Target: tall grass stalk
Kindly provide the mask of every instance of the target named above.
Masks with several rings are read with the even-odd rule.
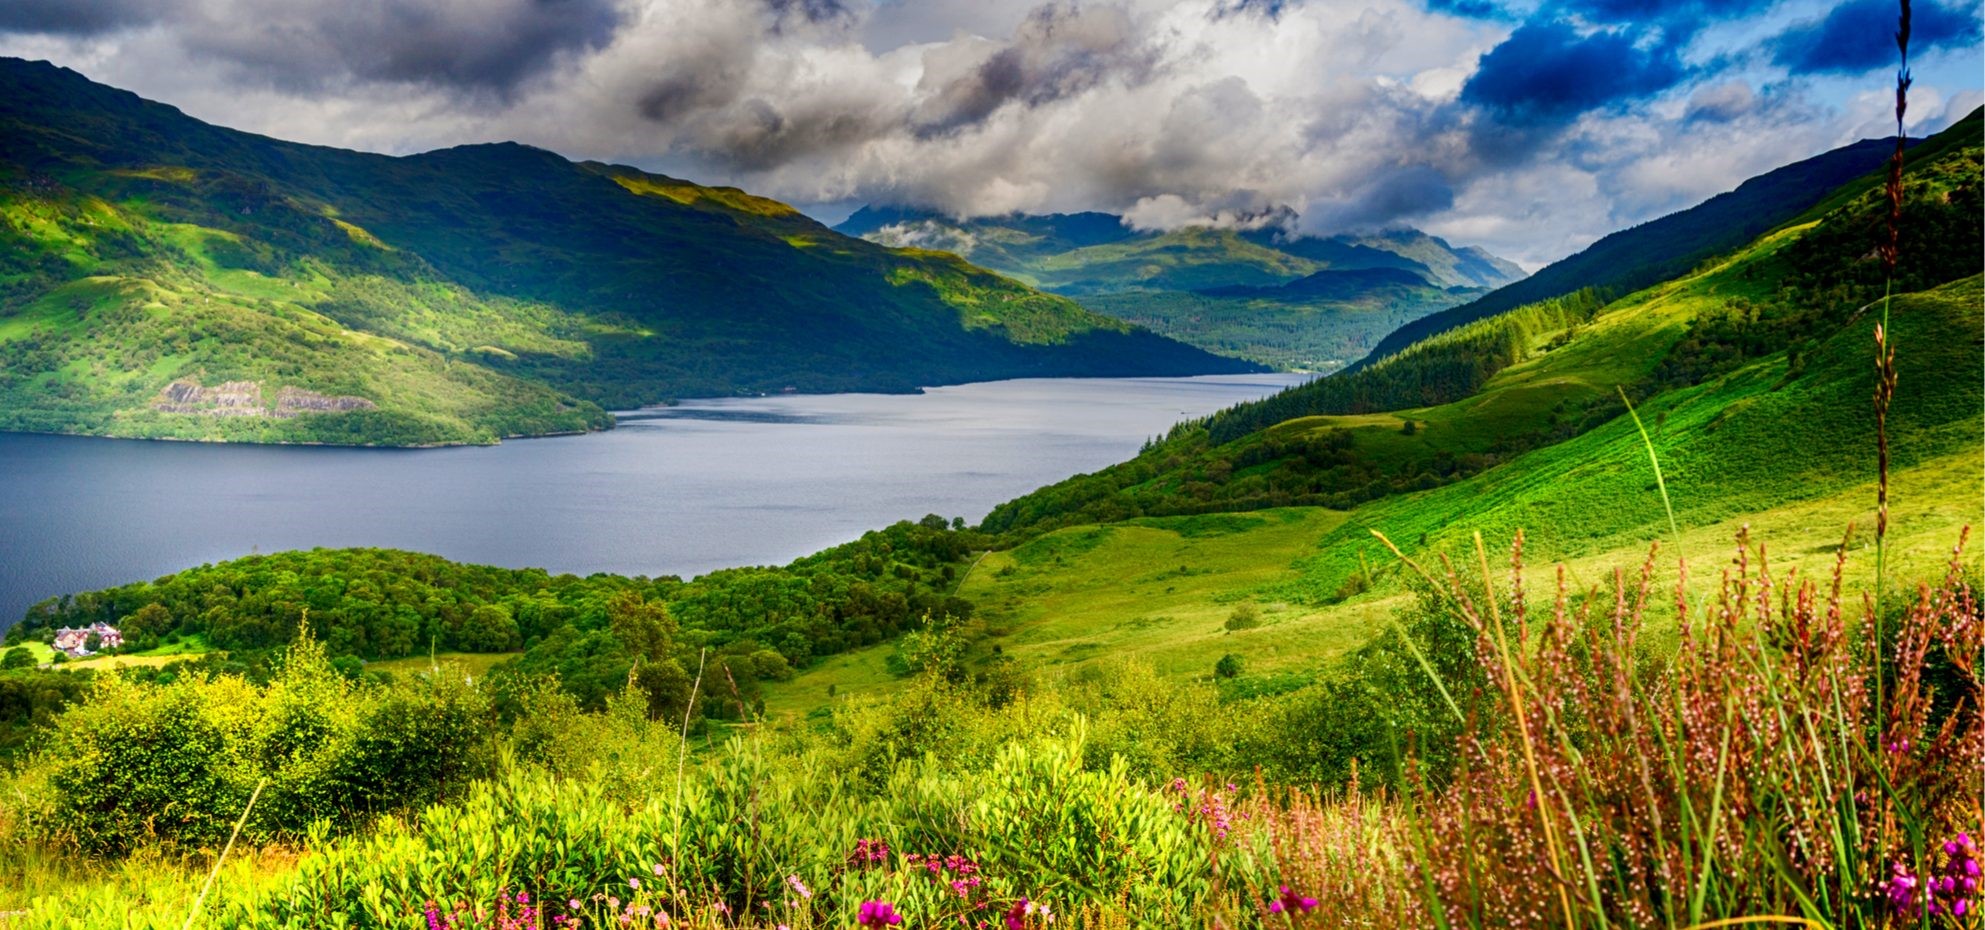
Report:
[[[1877,248],[1886,275],[1881,322],[1876,329],[1876,381],[1874,400],[1876,419],[1878,485],[1877,492],[1876,539],[1874,647],[1878,652],[1885,647],[1883,605],[1886,583],[1886,535],[1889,509],[1887,416],[1897,383],[1893,346],[1889,343],[1889,314],[1899,253],[1899,237],[1903,200],[1903,174],[1905,145],[1904,126],[1908,90],[1912,82],[1908,62],[1908,50],[1912,19],[1911,0],[1899,0],[1899,17],[1895,38],[1900,58],[1895,87],[1895,147],[1889,161],[1885,192],[1889,204],[1886,242]],[[1882,707],[1885,687],[1878,656],[1876,667],[1876,705]]]
[[[258,781],[233,829],[202,886],[180,930],[189,930],[204,910],[205,902],[239,835],[267,782],[266,778]]]
[[[671,833],[671,860],[668,864],[669,879],[672,891],[679,895],[681,891],[678,879],[680,872],[680,842],[682,834],[683,795],[688,746],[687,735],[699,692],[707,658],[707,647],[699,651],[698,669],[694,679],[679,733],[678,750],[678,763],[675,784],[675,797],[672,809],[674,821]]]
[[[1678,523],[1657,455],[1650,436],[1630,399],[1628,399],[1623,387],[1618,387],[1618,392],[1638,431],[1653,469],[1658,489],[1671,530],[1671,535],[1676,547],[1676,556],[1678,560],[1684,558],[1684,551]]]

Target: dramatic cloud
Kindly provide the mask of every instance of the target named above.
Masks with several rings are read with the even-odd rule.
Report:
[[[1854,74],[1895,66],[1897,51],[1894,38],[1897,22],[1897,5],[1887,0],[1850,0],[1833,8],[1825,17],[1801,23],[1770,42],[1772,61],[1796,74],[1823,73]],[[1977,45],[1980,39],[1980,23],[1975,9],[1946,7],[1935,3],[1916,3],[1912,15],[1912,51],[1918,55],[1934,49]]]
[[[10,0],[0,7],[0,31],[91,36],[144,26],[170,28],[187,52],[228,62],[254,77],[304,91],[348,80],[450,85],[478,91],[508,91],[568,53],[596,49],[610,39],[620,20],[613,0],[359,0],[349,3],[326,3],[319,0]]]
[[[147,23],[155,18],[159,4],[151,0],[98,0],[94,2],[77,2],[73,0],[11,0],[0,6],[0,32],[16,32],[87,36]]]
[[[1461,91],[1462,101],[1483,107],[1516,124],[1560,124],[1595,109],[1646,98],[1678,84],[1686,74],[1674,47],[1665,43],[1643,48],[1629,30],[1599,30],[1584,34],[1567,22],[1527,23],[1481,59],[1478,70]]]
[[[1882,130],[1883,88],[1831,77],[1891,63],[1886,4],[1803,0],[994,0],[351,0],[0,0],[0,53],[48,58],[221,124],[306,141],[395,153],[501,138],[744,188],[826,213],[872,202],[967,214],[1109,210],[1142,229],[1197,224],[1333,232],[1408,224],[1536,266],[1613,230],[1693,203],[1767,169]],[[1939,129],[1978,96],[1977,67],[1918,68],[1917,128]],[[1976,46],[1977,25],[1951,8],[1917,5],[1918,48]],[[908,225],[892,234],[909,243],[929,233]]]

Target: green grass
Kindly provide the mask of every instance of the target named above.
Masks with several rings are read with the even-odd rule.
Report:
[[[1073,528],[1046,535],[1012,550],[987,553],[962,580],[958,594],[977,605],[976,619],[987,633],[973,648],[979,659],[998,651],[1030,669],[1064,670],[1096,662],[1129,659],[1148,663],[1169,675],[1206,676],[1222,651],[1245,651],[1257,658],[1250,671],[1307,673],[1364,641],[1371,631],[1355,623],[1338,622],[1319,611],[1252,597],[1252,592],[1296,578],[1294,562],[1312,550],[1316,540],[1343,522],[1345,515],[1319,508],[1291,508],[1246,514],[1142,519],[1108,526]],[[801,713],[828,703],[830,685],[836,697],[881,692],[899,685],[886,664],[896,646],[887,644],[842,655],[808,669],[791,681],[766,686],[769,713]],[[1244,600],[1258,607],[1261,626],[1229,634],[1222,624]]]
[[[370,661],[365,664],[367,671],[383,671],[398,675],[428,675],[437,667],[446,670],[459,670],[477,679],[485,677],[491,668],[500,663],[516,658],[517,653],[487,653],[439,652],[432,656],[413,656],[395,659]]]

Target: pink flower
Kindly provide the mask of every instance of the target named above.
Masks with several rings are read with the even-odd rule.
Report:
[[[1279,899],[1269,903],[1268,910],[1272,913],[1306,913],[1319,905],[1315,897],[1297,895],[1287,884],[1279,887],[1280,894]]]
[[[888,902],[871,900],[862,903],[859,908],[857,919],[859,926],[866,928],[876,928],[899,925],[903,922],[901,916],[896,913],[892,904]]]

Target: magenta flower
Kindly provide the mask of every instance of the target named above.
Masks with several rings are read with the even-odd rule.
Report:
[[[1004,916],[1004,922],[1008,930],[1025,930],[1025,923],[1024,919],[1028,908],[1029,900],[1023,896],[1014,903],[1006,912]]]
[[[881,864],[887,861],[890,851],[888,844],[880,839],[858,839],[855,847],[848,857],[849,864],[862,867]]]
[[[1932,869],[1919,876],[1900,863],[1893,864],[1891,877],[1882,885],[1893,915],[1908,920],[1923,914],[1963,918],[1976,912],[1979,906],[1977,898],[1980,881],[1980,867],[1974,842],[1967,832],[1943,844],[1944,863],[1941,869]]]
[[[1287,884],[1279,887],[1280,898],[1269,903],[1268,910],[1272,913],[1284,913],[1295,914],[1306,913],[1318,906],[1318,900],[1313,897],[1298,895]]]
[[[857,917],[858,925],[864,928],[878,928],[899,925],[903,922],[901,916],[896,913],[892,904],[888,902],[870,900],[862,903],[859,908]]]

